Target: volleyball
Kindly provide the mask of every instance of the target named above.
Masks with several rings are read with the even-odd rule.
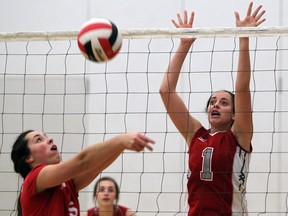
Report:
[[[106,62],[110,60],[116,56],[120,50],[122,45],[122,36],[117,27],[114,23],[109,20],[101,18],[94,18],[86,22],[85,22],[78,33],[77,40],[78,46],[80,50],[84,57],[94,62]]]

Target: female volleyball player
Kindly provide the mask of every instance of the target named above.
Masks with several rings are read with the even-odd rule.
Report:
[[[93,198],[94,200],[95,198],[95,207],[88,209],[89,210],[81,215],[84,216],[131,216],[135,216],[136,214],[126,207],[121,205],[118,205],[119,195],[119,187],[115,180],[113,178],[109,177],[101,177],[96,183],[94,187]],[[97,202],[98,206],[97,208],[96,204]]]
[[[71,215],[80,216],[78,196],[78,192],[92,182],[98,174],[108,166],[126,149],[136,151],[141,151],[145,148],[152,150],[151,145],[154,141],[140,133],[130,133],[118,135],[106,141],[92,145],[86,148],[73,157],[63,162],[60,162],[60,156],[56,145],[53,140],[41,132],[30,130],[19,135],[14,144],[12,149],[11,156],[14,166],[15,171],[22,176],[24,180],[18,202],[18,215],[29,216],[73,216]]]
[[[213,93],[209,99],[207,105],[207,111],[210,128],[206,130],[199,121],[190,114],[188,109],[179,95],[177,94],[176,89],[180,71],[183,63],[188,52],[195,39],[186,38],[182,38],[176,52],[173,57],[163,78],[160,90],[161,96],[168,113],[172,121],[186,141],[189,147],[189,168],[191,172],[188,182],[188,192],[189,216],[202,215],[200,216],[227,215],[247,215],[245,195],[245,188],[248,170],[249,154],[252,150],[251,143],[253,130],[250,92],[249,88],[250,74],[249,38],[243,37],[239,39],[239,50],[238,69],[235,87],[235,95],[227,91],[221,90]],[[236,24],[237,27],[257,27],[266,20],[262,18],[265,11],[261,10],[262,6],[257,7],[253,13],[252,10],[253,3],[250,2],[245,19],[241,20],[238,12],[235,12]],[[194,20],[194,11],[189,19],[185,10],[183,19],[177,13],[178,21],[172,20],[176,28],[192,28]]]

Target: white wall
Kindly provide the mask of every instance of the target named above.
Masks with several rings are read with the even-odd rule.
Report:
[[[105,65],[85,63],[75,44],[70,48],[68,42],[52,42],[52,53],[79,53],[75,55],[48,56],[48,68],[44,69],[47,61],[45,54],[50,50],[50,45],[33,42],[28,45],[28,53],[42,53],[44,56],[10,56],[7,65],[5,54],[0,57],[0,76],[6,73],[18,73],[20,77],[6,76],[4,89],[4,77],[0,77],[0,93],[23,92],[23,74],[47,73],[46,80],[42,76],[26,77],[26,92],[39,92],[48,94],[43,102],[43,96],[26,97],[23,103],[23,97],[6,96],[4,105],[4,96],[0,96],[1,125],[2,137],[0,161],[0,216],[9,215],[14,206],[16,195],[15,191],[21,183],[13,172],[9,152],[14,136],[24,128],[36,128],[54,136],[63,149],[63,159],[67,158],[79,151],[82,147],[125,131],[144,131],[158,142],[153,153],[138,154],[126,153],[106,170],[106,174],[115,177],[121,186],[122,193],[120,203],[138,210],[148,210],[155,211],[144,215],[155,215],[159,206],[160,215],[172,215],[163,211],[184,210],[187,167],[184,142],[167,117],[157,93],[162,76],[169,59],[169,53],[159,54],[158,51],[171,51],[171,40],[154,40],[150,45],[148,40],[131,40],[130,50],[135,51],[151,49],[147,68],[147,54],[129,56],[129,64],[127,60],[128,41],[124,41],[123,47],[120,55],[108,65],[108,73],[104,75]],[[233,12],[237,9],[244,18],[249,1],[237,0],[193,0],[189,1],[153,0],[137,1],[133,0],[79,1],[75,0],[59,1],[32,0],[28,1],[7,0],[0,2],[0,32],[29,31],[76,30],[88,19],[94,17],[103,17],[112,20],[120,28],[173,28],[170,20],[176,17],[176,13],[184,9],[196,11],[195,27],[233,27],[235,22]],[[251,85],[257,91],[254,97],[254,111],[255,133],[253,142],[254,152],[252,159],[247,193],[250,209],[256,215],[260,212],[285,211],[287,190],[285,183],[287,179],[287,154],[280,154],[276,152],[288,152],[284,142],[287,137],[287,115],[288,105],[283,98],[287,98],[287,52],[280,53],[277,62],[278,73],[274,73],[275,66],[274,61],[276,55],[274,51],[252,54],[251,58],[256,70],[265,72],[255,74],[255,79]],[[255,5],[262,4],[267,11],[265,26],[288,25],[288,1],[275,1],[264,0],[255,1]],[[192,86],[192,91],[211,90],[208,76],[192,73],[188,75],[189,64],[187,60],[183,68],[184,73],[180,81],[180,90],[189,91],[188,78],[199,81]],[[225,70],[233,68],[231,54],[214,54],[213,70]],[[204,56],[193,55],[193,71],[209,70],[210,64],[206,58],[212,57],[208,54]],[[214,74],[215,78],[214,89],[224,88],[231,89],[231,78],[229,73],[225,75]],[[92,206],[91,185],[80,196],[82,211]],[[202,112],[209,94],[193,95],[189,96],[200,102],[193,106],[191,111]],[[8,43],[9,53],[26,53],[26,43]],[[213,39],[200,39],[195,45],[194,50],[211,49]],[[257,41],[258,47],[275,48],[276,38],[264,38]],[[230,38],[216,41],[216,50],[234,47]],[[277,86],[281,81],[283,93],[275,93],[275,79]],[[88,91],[91,96],[63,95]],[[198,117],[207,125],[206,115],[199,112]],[[1,42],[0,53],[6,53],[6,47]],[[129,91],[139,93],[126,95],[127,82],[129,86]],[[49,93],[59,93],[59,97],[49,97]],[[189,94],[182,94],[187,103]],[[147,91],[149,86],[150,94],[138,94]],[[250,47],[257,46],[254,39]],[[287,38],[282,45],[287,48]],[[278,114],[273,113],[277,105]],[[65,82],[63,74],[68,74]],[[109,114],[102,115],[107,109]],[[62,115],[50,115],[55,112]],[[20,114],[25,111],[25,118]],[[272,131],[286,132],[280,134]],[[105,90],[110,93],[105,96]],[[42,116],[43,111],[48,115]],[[267,190],[272,193],[266,195]]]
[[[135,28],[168,27],[172,27],[170,20],[175,17],[176,13],[185,9],[196,12],[195,27],[209,27],[234,26],[234,16],[233,12],[237,10],[244,16],[249,0],[234,0],[236,1],[222,0],[217,1],[209,0],[202,1],[198,0],[185,1],[165,0],[152,1],[154,0],[140,1],[129,0],[123,1],[117,0],[111,1],[107,0],[103,1],[97,0],[93,1],[89,0],[84,1],[70,0],[58,1],[54,0],[48,1],[38,0],[31,0],[27,2],[16,0],[2,0],[0,10],[2,18],[0,22],[1,31],[38,31],[61,30],[75,30],[79,28],[83,22],[92,17],[101,17],[108,18],[115,22],[121,28]],[[262,4],[267,11],[266,16],[267,20],[265,24],[267,26],[287,25],[287,1],[278,1],[260,0],[254,1],[255,5]]]

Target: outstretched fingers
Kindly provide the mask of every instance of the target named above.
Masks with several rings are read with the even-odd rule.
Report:
[[[253,2],[249,2],[251,3],[249,4],[246,16],[249,17],[247,16],[251,16],[252,9],[253,5]]]
[[[189,24],[192,26],[193,26],[194,18],[195,14],[196,13],[192,12],[189,20]]]
[[[191,28],[193,24],[194,20],[194,14],[195,16],[194,12],[192,12],[190,17],[188,20],[188,14],[187,10],[184,10],[183,19],[182,18],[180,13],[177,13],[177,21],[173,19],[172,18],[172,22],[176,28],[186,28],[190,27]]]
[[[262,9],[262,5],[259,6],[252,12],[253,3],[251,2],[248,7],[247,13],[245,18],[242,20],[241,21],[240,16],[238,12],[235,12],[236,24],[237,27],[256,27],[258,26],[266,20],[263,16],[264,15],[266,11],[264,10],[260,10]]]
[[[183,26],[183,21],[180,14],[181,13],[177,13],[177,18],[178,22],[177,22],[173,19],[172,18],[172,22],[176,28],[181,28],[179,27]],[[185,12],[184,14],[184,24],[185,22]],[[187,19],[187,12],[186,14],[186,21]]]
[[[253,11],[252,17],[256,18],[257,15],[262,7],[262,5],[261,5],[259,6],[258,6],[254,12]]]
[[[260,25],[262,23],[267,19],[261,17],[265,14],[265,12],[267,11],[263,10],[260,14],[256,16],[255,21],[256,19],[256,26]]]
[[[155,141],[151,139],[146,136],[145,136],[142,134],[140,134],[142,140],[142,144],[144,148],[146,148],[151,151],[153,151],[153,149],[151,145],[149,144],[155,144]]]
[[[187,12],[188,11],[184,10],[184,17],[183,15],[184,19],[184,23],[186,24],[188,20],[188,17]]]
[[[240,22],[240,16],[238,12],[234,12],[236,20],[236,24],[238,22]]]
[[[143,151],[145,147],[146,148],[151,151],[153,151],[153,149],[151,145],[151,144],[155,144],[155,141],[146,136],[141,133],[136,133],[136,134],[133,140],[133,149],[137,151]]]

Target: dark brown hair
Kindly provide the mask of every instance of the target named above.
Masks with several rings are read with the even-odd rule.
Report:
[[[26,162],[27,157],[31,154],[30,150],[28,147],[28,140],[26,139],[26,135],[35,130],[28,130],[23,132],[16,138],[16,139],[12,147],[11,156],[11,160],[13,161],[14,167],[15,172],[18,173],[25,179],[31,170],[31,168]],[[17,200],[17,208],[18,216],[22,216],[22,209],[20,201],[21,193],[20,191],[20,194]]]

